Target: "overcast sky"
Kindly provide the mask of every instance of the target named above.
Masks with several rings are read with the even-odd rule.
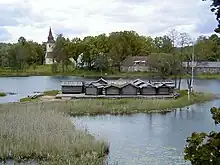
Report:
[[[157,36],[166,34],[170,28],[175,28],[188,33],[194,38],[198,37],[200,35],[210,35],[213,31],[217,24],[214,14],[210,10],[211,1],[204,2],[200,0],[123,0],[0,0],[0,42],[16,42],[19,37],[23,35],[26,39],[36,41],[40,43],[47,40],[50,25],[54,34],[58,34],[61,33],[68,37],[83,37],[89,35],[97,35],[103,33],[108,33],[113,31],[128,30],[134,30],[140,34],[154,37]]]

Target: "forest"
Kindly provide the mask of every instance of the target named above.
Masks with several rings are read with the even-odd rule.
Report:
[[[159,57],[160,61],[167,61],[167,58],[174,59],[180,61],[191,61],[191,57],[194,49],[195,59],[197,61],[218,61],[220,58],[220,38],[218,35],[214,34],[208,37],[204,36],[199,36],[194,42],[189,34],[172,29],[167,35],[157,37],[153,38],[154,37],[140,35],[134,31],[125,31],[113,32],[109,34],[101,34],[97,36],[88,36],[82,39],[76,37],[71,39],[60,34],[55,37],[55,45],[53,53],[53,57],[56,61],[58,65],[62,66],[60,72],[64,72],[68,71],[68,65],[73,65],[69,59],[73,58],[76,62],[80,54],[82,55],[81,65],[87,64],[85,69],[94,70],[108,70],[113,67],[120,71],[120,67],[123,61],[129,56],[151,56],[156,54],[160,55]],[[40,44],[36,42],[27,40],[21,36],[16,43],[0,43],[0,68],[5,68],[16,71],[24,71],[31,67],[35,68],[39,65],[44,65],[46,46],[44,42]],[[52,69],[55,73],[57,70]],[[154,67],[154,64],[150,65]],[[168,54],[170,55],[163,55]]]

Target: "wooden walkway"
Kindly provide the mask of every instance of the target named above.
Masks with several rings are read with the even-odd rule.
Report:
[[[55,98],[58,99],[93,99],[100,98],[98,99],[103,98],[110,98],[114,99],[113,98],[117,99],[124,98],[132,98],[136,99],[134,98],[143,99],[170,99],[175,97],[172,95],[154,95],[150,96],[140,95],[93,95],[77,94],[57,94]]]

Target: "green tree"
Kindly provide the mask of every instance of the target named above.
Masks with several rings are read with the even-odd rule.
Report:
[[[184,158],[185,160],[189,160],[192,164],[193,165],[219,165],[220,163],[220,132],[215,132],[213,131],[209,133],[201,132],[202,133],[195,132],[189,137],[186,139],[187,144],[184,150],[185,155]],[[220,108],[213,107],[210,111],[211,111],[212,117],[216,125],[220,123]]]
[[[58,34],[55,42],[55,46],[53,50],[53,57],[55,61],[59,64],[61,64],[62,68],[62,72],[65,72],[65,68],[66,68],[68,67],[64,67],[68,65],[69,58],[68,53],[66,47],[67,42],[65,38],[62,34],[59,34],[59,36]],[[53,65],[52,67],[54,67]]]
[[[220,33],[220,0],[212,0],[211,9],[211,10],[216,16],[216,20],[218,21],[218,25],[216,29],[215,30],[216,33]],[[205,1],[207,0],[202,0]]]
[[[117,67],[119,72],[120,72],[121,66],[122,61],[126,59],[126,57],[127,57],[132,54],[132,49],[130,44],[126,37],[126,32],[111,32],[109,36],[109,54],[108,54],[110,57],[112,62],[112,66]]]

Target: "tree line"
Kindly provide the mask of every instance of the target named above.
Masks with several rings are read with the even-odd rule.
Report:
[[[57,35],[55,42],[55,47],[53,52],[53,56],[57,63],[62,65],[62,71],[65,72],[65,66],[70,64],[69,58],[73,58],[76,62],[80,54],[82,55],[81,66],[86,66],[85,69],[96,70],[107,70],[112,67],[117,68],[119,72],[122,64],[122,62],[129,56],[149,56],[153,54],[155,55],[151,59],[156,59],[160,54],[159,59],[168,58],[167,54],[170,54],[173,58],[184,61],[191,61],[192,47],[194,44],[195,60],[206,61],[218,61],[220,58],[220,38],[215,33],[209,37],[199,36],[194,43],[189,34],[185,33],[181,33],[174,29],[173,29],[166,35],[153,38],[149,36],[140,35],[134,31],[127,31],[113,32],[108,35],[104,34],[101,34],[97,36],[88,36],[82,39],[78,38],[68,39],[61,34]],[[27,41],[24,37],[20,37],[17,43],[12,44],[8,43],[0,43],[0,67],[7,67],[13,70],[24,70],[30,67],[44,64],[46,47],[45,48],[45,43],[40,44],[33,41]]]

